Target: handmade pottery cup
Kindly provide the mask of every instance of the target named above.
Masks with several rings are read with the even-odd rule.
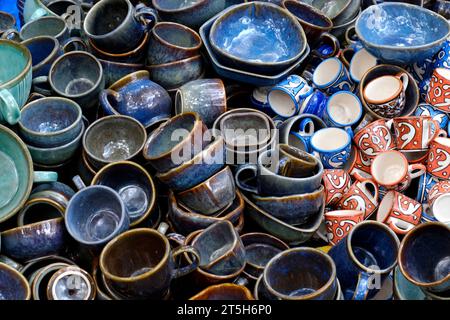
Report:
[[[158,64],[162,64],[176,61],[198,55],[203,42],[197,32],[181,24],[170,22],[159,22],[151,29],[150,38],[148,46],[147,62],[149,65]]]
[[[355,52],[350,62],[349,67],[349,71],[352,81],[358,84],[361,80],[366,72],[378,64],[378,59],[364,49],[361,49]]]
[[[409,81],[408,74],[402,73],[394,76],[386,75],[375,79],[366,84],[363,92],[364,98],[369,107],[376,113],[383,117],[391,118],[399,116],[402,113],[405,106],[405,95]]]
[[[108,87],[129,74],[145,69],[143,63],[123,63],[110,61],[103,59],[98,59],[103,67],[105,82],[105,87]]]
[[[437,109],[447,113],[450,111],[450,100],[446,89],[450,84],[450,71],[445,68],[436,68],[433,72],[431,78],[426,98],[426,102],[431,105]]]
[[[236,195],[234,177],[229,167],[228,166],[223,169],[206,180],[195,186],[187,190],[181,192],[177,194],[177,199],[182,203],[195,212],[207,215],[214,215],[224,209],[232,203]]]
[[[145,220],[151,215],[155,215],[157,210],[155,185],[152,178],[142,166],[130,161],[118,161],[110,164],[102,168],[94,177],[92,181],[92,185],[101,185],[109,187],[115,190],[119,195],[124,203],[126,211],[130,220],[130,227],[134,227]]]
[[[145,159],[149,161],[150,165],[159,172],[166,172],[180,165],[185,161],[192,159],[192,157],[202,151],[206,144],[203,136],[206,128],[198,114],[193,112],[186,112],[171,118],[165,123],[152,132],[145,144],[143,152]]]
[[[450,277],[448,256],[450,241],[450,231],[449,227],[442,223],[434,222],[428,222],[420,225],[410,231],[403,239],[400,248],[398,259],[400,270],[407,280],[419,287],[437,293],[447,291],[450,287]]]
[[[360,101],[357,96],[350,92],[342,91],[334,94],[328,99],[325,110],[323,116],[325,123],[330,127],[336,127],[345,129],[352,138],[353,136],[353,131],[351,127],[357,123],[360,119],[363,113],[363,109]]]
[[[65,267],[71,266],[70,264],[63,262],[56,262],[44,266],[35,272],[35,273],[29,281],[31,285],[32,295],[33,300],[47,300],[47,289],[49,282],[50,278],[59,270]]]
[[[60,17],[54,16],[46,16],[40,18],[36,20],[31,21],[22,26],[20,33],[20,38],[23,40],[27,40],[39,36],[50,36],[56,38],[62,46],[70,37],[70,33],[66,23],[64,19]]]
[[[278,164],[278,168],[274,169],[276,173],[282,176],[294,178],[300,178],[307,177],[317,168],[318,164],[318,160],[303,151],[285,144],[280,144],[277,148],[279,157]]]
[[[441,129],[446,130],[447,130],[449,122],[449,118],[447,114],[439,110],[428,104],[424,103],[420,104],[419,104],[414,114],[416,116],[428,116],[432,117],[432,119],[438,122]]]
[[[167,292],[172,280],[183,276],[193,271],[197,268],[200,259],[198,251],[191,246],[182,246],[174,250],[171,249],[168,239],[156,230],[148,229],[136,229],[125,232],[108,243],[103,250],[100,256],[100,268],[105,278],[106,283],[111,286],[114,290],[128,299],[161,299]],[[188,252],[193,258],[191,263],[185,267],[175,268],[175,259],[180,255]]]
[[[289,145],[305,151],[310,151],[310,145],[307,140],[312,136],[314,132],[327,127],[323,120],[319,116],[310,114],[301,114],[285,120],[279,126],[280,143]],[[322,102],[325,108],[326,100],[325,98],[325,102]]]
[[[2,165],[0,169],[2,178],[0,182],[0,222],[7,220],[18,212],[22,207],[28,198],[32,188],[33,182],[47,182],[56,181],[58,177],[57,172],[34,171],[31,156],[26,146],[18,136],[14,132],[7,128],[0,125],[0,157]]]
[[[385,124],[389,127],[393,127],[395,131],[395,137],[397,148],[402,151],[422,151],[428,149],[430,144],[438,135],[446,137],[447,135],[446,131],[440,130],[439,124],[429,116],[410,116],[406,117],[398,117],[391,120]]]
[[[171,99],[166,90],[156,83],[150,80],[148,71],[144,70],[132,73],[122,78],[113,84],[107,89],[101,91],[99,97],[100,104],[106,115],[120,114],[132,117],[140,122],[146,128],[164,119],[170,118],[171,106]]]
[[[5,300],[29,300],[31,296],[31,290],[29,284],[27,280],[20,272],[9,266],[3,263],[0,263],[0,280],[2,284],[0,291],[0,296]]]
[[[6,122],[12,125],[18,122],[20,118],[20,110],[23,106],[28,98],[31,89],[32,69],[32,58],[29,50],[24,46],[18,43],[8,40],[0,40],[0,60],[10,62],[1,69],[3,69],[0,76],[0,123]]]
[[[82,111],[78,104],[66,98],[54,97],[45,97],[32,102],[26,105],[22,110],[21,119],[19,122],[19,132],[24,141],[36,147],[55,147],[64,145],[74,140],[82,130]]]
[[[328,240],[331,245],[335,245],[344,238],[345,238],[355,225],[363,221],[365,215],[363,211],[355,210],[333,210],[325,213],[324,217],[327,231],[327,236]]]
[[[321,90],[325,90],[329,94],[333,94],[339,91],[353,91],[354,85],[352,81],[346,68],[339,59],[335,58],[329,58],[320,63],[315,70],[313,76],[313,82],[316,87]]]
[[[351,183],[351,178],[347,171],[343,169],[325,169],[323,175],[323,184],[325,188],[326,200],[325,202],[327,206],[332,206],[336,205],[346,192],[350,189]]]
[[[276,154],[274,156],[272,151],[268,150],[260,154],[257,164],[249,164],[240,166],[236,172],[235,177],[236,183],[239,188],[246,191],[263,196],[267,195],[274,196],[283,196],[288,195],[309,193],[320,188],[323,171],[323,164],[319,161],[316,169],[311,172],[310,176],[302,178],[296,178],[286,177],[276,174],[275,168],[278,168],[278,160]]]
[[[331,258],[326,254],[316,249],[308,248],[294,248],[280,253],[271,259],[266,266],[263,275],[263,281],[264,285],[269,292],[278,299],[285,300],[333,300],[337,290],[336,267]]]
[[[120,115],[113,115],[101,118],[90,125],[85,132],[83,136],[83,148],[86,152],[87,157],[89,161],[94,167],[98,169],[110,163],[120,161],[129,160],[134,158],[140,154],[145,144],[147,136],[145,129],[140,122],[131,117]]]
[[[420,223],[422,212],[422,207],[420,203],[396,191],[389,191],[383,198],[378,209],[376,220],[386,224],[396,233],[402,235],[407,233],[417,225]]]
[[[94,300],[96,296],[96,286],[91,275],[81,268],[74,266],[68,266],[60,269],[51,276],[47,286],[47,300]],[[72,281],[75,277],[77,280],[79,285],[74,288],[70,281]]]
[[[364,221],[355,225],[346,237],[340,241],[337,245],[333,246],[328,253],[334,261],[336,265],[337,273],[345,298],[345,299],[362,300],[372,298],[379,290],[383,282],[396,265],[399,245],[399,241],[395,233],[388,227],[382,223],[371,221]]]
[[[450,138],[437,137],[430,143],[429,150],[427,165],[427,172],[436,177],[442,179],[447,179],[450,175]]]
[[[356,210],[364,212],[364,219],[368,218],[378,207],[378,185],[372,180],[364,180],[362,181],[357,181],[351,185],[350,189],[345,193],[343,195],[339,202],[336,207],[342,210]]]
[[[325,107],[326,107],[327,97],[323,92],[317,89],[315,90],[314,90],[312,94],[305,98],[302,105],[301,105],[299,113],[302,114],[309,114],[317,116],[321,118],[323,114]]]
[[[48,36],[39,36],[30,38],[20,43],[27,47],[31,54],[32,58],[32,72],[33,78],[41,76],[48,76],[49,71],[52,64],[62,53],[59,42],[56,38]]]
[[[87,37],[93,41],[98,48],[111,52],[126,52],[134,49],[138,46],[146,31],[151,26],[158,20],[155,11],[143,5],[134,7],[129,0],[107,0],[95,4],[89,11],[85,18],[83,28]]]
[[[313,90],[308,84],[306,80],[299,76],[295,75],[290,75],[285,79],[268,91],[267,100],[270,107],[276,114],[286,118],[293,116],[299,112],[301,104],[305,98],[312,94]]]
[[[404,191],[410,184],[411,180],[421,176],[426,172],[426,167],[421,164],[416,164],[408,165],[408,162],[405,156],[401,153],[397,151],[391,150],[382,153],[376,156],[373,161],[371,167],[371,175],[378,185],[383,187],[388,190]]]
[[[65,213],[65,224],[68,232],[76,241],[84,245],[96,248],[102,247],[112,239],[124,232],[129,228],[130,219],[122,199],[118,193],[113,189],[109,187],[100,185],[94,185],[82,189],[75,194],[70,200]],[[81,178],[76,183],[80,184]]]
[[[186,83],[177,90],[175,98],[175,113],[178,114],[186,112],[194,112],[198,113],[200,117],[207,127],[212,127],[213,123],[219,116],[227,111],[226,93],[224,84],[221,79],[198,79]]]
[[[316,128],[316,124],[313,118],[306,117],[299,121],[298,126],[298,131],[292,131],[291,134],[297,138],[299,142],[305,146],[304,150],[310,153],[314,151],[312,151],[311,143],[311,139],[315,132],[316,131],[320,129]]]
[[[311,139],[311,147],[316,157],[319,157],[325,169],[337,169],[343,167],[349,158],[351,151],[351,137],[345,130],[338,128],[326,128],[315,132]]]
[[[254,300],[254,298],[249,290],[244,286],[234,284],[226,283],[227,284],[222,284],[211,286],[205,289],[189,299],[190,300],[236,300],[240,301],[245,300]]]
[[[356,133],[353,139],[358,149],[368,156],[375,156],[378,154],[395,148],[395,142],[390,129],[387,125],[385,119],[379,119],[367,125]]]

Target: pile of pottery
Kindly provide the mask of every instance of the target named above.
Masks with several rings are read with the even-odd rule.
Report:
[[[178,0],[17,0],[18,18],[0,10],[0,299],[69,300],[183,299],[278,300],[448,300],[450,296],[450,98],[450,25],[446,19],[450,10],[445,1],[409,1],[405,3],[365,0],[302,1]]]

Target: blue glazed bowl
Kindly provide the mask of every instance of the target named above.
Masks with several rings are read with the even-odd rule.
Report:
[[[27,280],[20,272],[9,266],[3,263],[0,263],[0,284],[1,282],[0,291],[0,297],[2,297],[2,300],[29,300],[31,296],[31,292],[29,284]]]
[[[248,71],[267,73],[274,73],[286,68],[300,58],[307,45],[306,37],[302,27],[295,17],[278,6],[269,3],[251,2],[235,6],[220,16],[212,25],[209,38],[212,47],[224,64]]]
[[[450,27],[446,19],[439,15],[427,9],[414,5],[402,3],[385,3],[369,7],[361,13],[356,23],[356,32],[364,47],[375,56],[385,62],[399,65],[408,64],[423,60],[432,56],[439,50],[450,33]]]

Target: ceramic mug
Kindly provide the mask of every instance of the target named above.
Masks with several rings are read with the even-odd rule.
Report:
[[[349,67],[349,71],[352,81],[358,84],[361,80],[367,71],[372,68],[378,64],[378,59],[374,56],[364,49],[360,49],[355,52],[350,62]]]
[[[438,135],[446,137],[446,132],[440,129],[439,124],[429,116],[409,116],[407,117],[398,117],[388,121],[386,124],[389,127],[393,127],[395,131],[395,139],[398,150],[405,151],[422,151],[428,149],[429,145]]]
[[[436,178],[427,172],[427,173],[421,176],[419,181],[418,190],[416,198],[416,202],[417,201],[421,203],[425,203],[428,202],[430,191],[433,186],[440,181]]]
[[[345,192],[336,207],[343,210],[355,210],[364,212],[364,218],[368,218],[378,207],[378,186],[374,181],[370,180],[365,180],[361,181],[356,181],[350,188],[346,193]]]
[[[379,119],[367,125],[356,133],[353,139],[357,148],[361,150],[365,154],[369,156],[375,156],[380,153],[385,151],[392,150],[395,148],[394,140],[391,133],[390,128],[386,125],[386,121],[383,119]]]
[[[33,78],[40,76],[47,76],[49,72],[50,68],[52,64],[62,53],[59,42],[56,38],[48,36],[40,36],[36,37],[30,38],[20,43],[28,48],[32,56],[32,68]]]
[[[386,224],[396,233],[402,235],[407,233],[421,222],[422,205],[416,201],[396,191],[389,191],[383,198],[378,209],[376,220]]]
[[[269,90],[267,98],[269,106],[276,114],[286,118],[293,116],[299,112],[302,101],[307,97],[312,94],[313,90],[308,84],[306,80],[297,75],[290,75],[285,79],[271,89]]]
[[[294,147],[292,147],[286,144],[281,144],[278,146],[279,158],[278,163],[278,167],[276,170],[277,174],[287,177],[298,178],[308,177],[318,166],[318,160],[310,156],[304,152]]]
[[[432,117],[433,120],[437,121],[441,129],[446,130],[447,130],[449,122],[449,118],[447,114],[439,110],[428,104],[424,103],[420,104],[419,104],[414,114],[416,116],[428,116]]]
[[[430,187],[428,194],[428,203],[431,207],[432,206],[435,200],[439,197],[444,194],[450,193],[450,183],[446,180],[442,181],[439,181],[435,183],[432,187]]]
[[[449,96],[448,89],[450,85],[450,70],[445,68],[436,68],[433,72],[430,81],[426,98],[426,102],[434,107],[439,110],[447,113],[450,112],[450,100]]]
[[[365,85],[363,92],[364,99],[371,110],[383,117],[392,118],[400,115],[405,107],[405,93],[410,79],[406,73],[400,73],[396,75],[387,75],[376,78]]]
[[[351,186],[351,178],[347,171],[343,169],[325,169],[322,180],[325,188],[326,198],[325,202],[327,206],[333,206],[338,203],[345,193],[347,193]]]
[[[312,93],[312,94],[305,98],[300,108],[299,114],[310,114],[315,115],[321,118],[325,109],[328,98],[326,94],[325,94],[321,91],[317,89]]]
[[[366,155],[359,149],[354,145],[352,147],[351,154],[349,160],[344,167],[347,172],[356,179],[359,180],[358,177],[361,177],[366,179],[371,178],[371,174],[370,170],[372,161],[374,157]]]
[[[373,161],[371,167],[371,173],[374,180],[381,186],[388,190],[404,191],[410,184],[412,179],[419,177],[426,172],[426,167],[421,164],[415,164],[409,165],[405,156],[398,151],[391,150],[382,153],[376,156]]]
[[[319,158],[323,164],[324,168],[329,169],[335,169],[342,168],[350,157],[351,149],[351,137],[345,130],[338,128],[326,128],[316,131],[311,139],[311,147],[315,156]]]
[[[339,243],[343,238],[345,238],[355,225],[363,221],[364,219],[364,212],[356,210],[336,210],[327,212],[324,215],[327,232],[327,236],[328,240],[331,245],[335,245]]]
[[[438,137],[430,143],[427,165],[427,172],[436,177],[442,179],[448,179],[450,176],[450,138]]]
[[[326,90],[328,94],[333,94],[339,91],[353,91],[355,86],[351,80],[347,69],[339,59],[335,58],[329,58],[320,63],[315,70],[313,76],[313,82],[316,87],[321,90]]]
[[[304,117],[306,118],[301,119],[298,125],[298,131],[292,131],[291,134],[295,136],[300,142],[302,144],[305,146],[305,151],[310,152],[312,152],[311,143],[311,139],[314,134],[316,130],[315,123],[313,119],[308,117]]]

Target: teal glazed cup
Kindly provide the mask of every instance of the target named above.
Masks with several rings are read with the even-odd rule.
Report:
[[[31,89],[32,73],[32,58],[30,52],[25,46],[9,40],[0,40],[0,61],[7,62],[2,64],[0,75],[0,123],[5,123],[14,124],[18,122],[20,118],[20,110],[28,98]]]
[[[33,168],[31,156],[27,148],[20,138],[12,131],[4,126],[0,125],[0,182],[0,223],[15,215],[20,209],[26,201],[30,194],[33,182],[49,182],[58,180],[56,172],[35,172]]]
[[[25,23],[26,23],[30,21],[35,20],[41,17],[51,15],[56,15],[51,11],[49,10],[41,0],[26,0],[24,1],[23,12],[23,16]]]

